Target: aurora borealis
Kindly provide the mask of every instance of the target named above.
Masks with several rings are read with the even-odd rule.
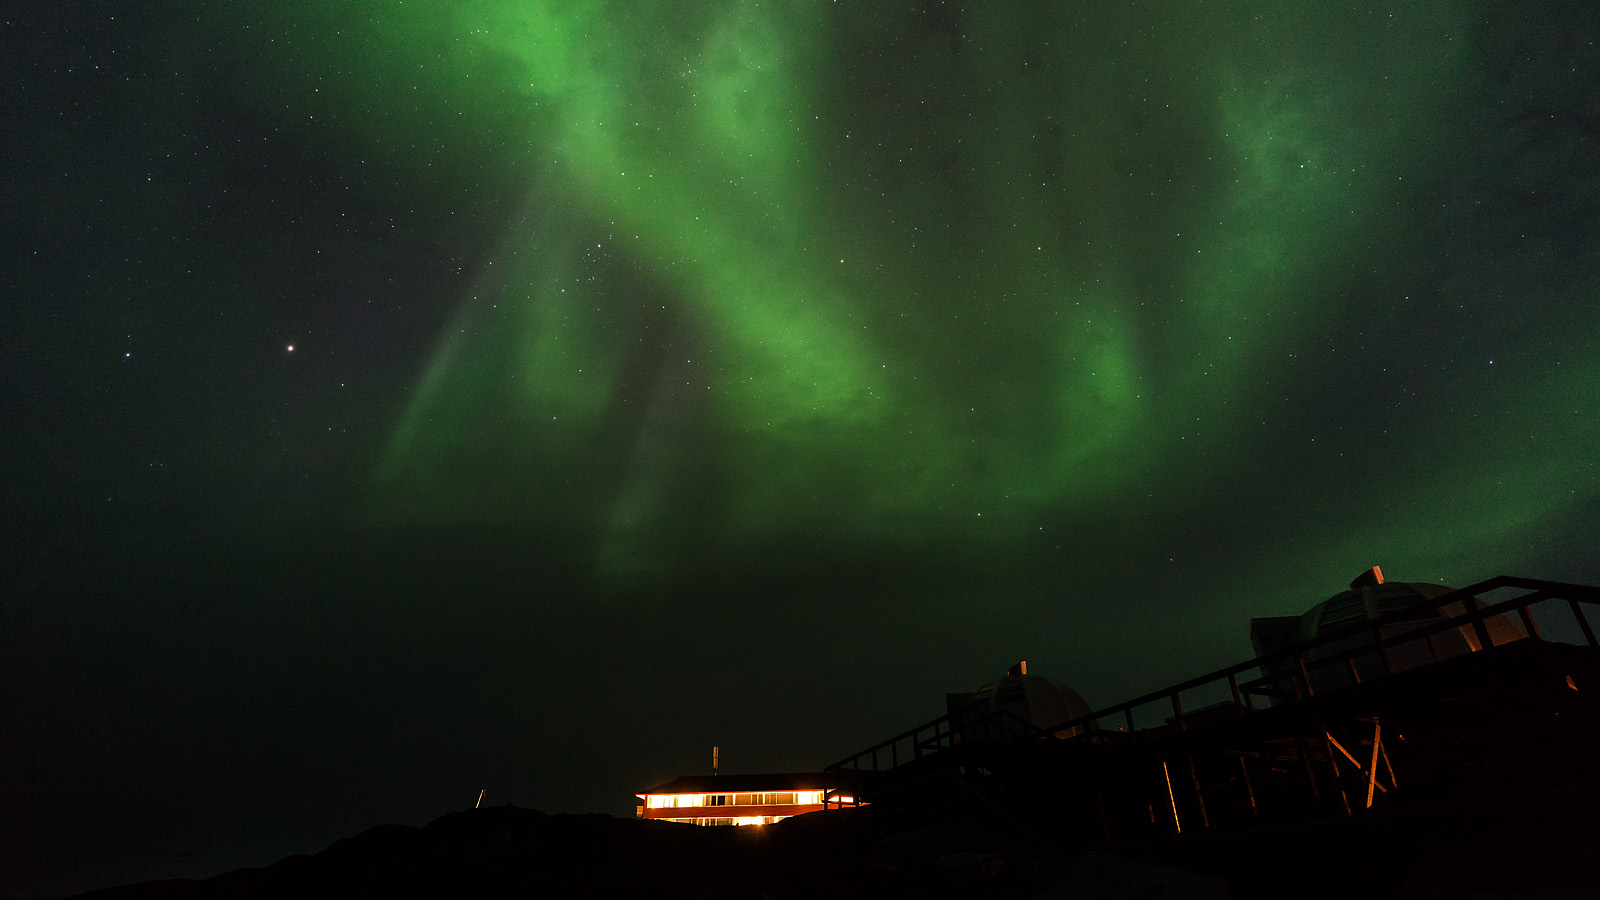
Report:
[[[712,743],[746,770],[814,767],[939,713],[942,692],[969,689],[1021,657],[1103,703],[1246,656],[1248,616],[1297,613],[1376,562],[1397,579],[1465,584],[1500,573],[1599,582],[1600,319],[1590,309],[1600,283],[1600,60],[1581,4],[1442,1],[1401,4],[661,0],[456,0],[117,5],[79,0],[6,14],[4,179],[7,568],[0,675],[17,728],[0,819],[18,894],[47,893],[89,856],[104,873],[261,864],[384,819],[421,820],[477,793],[537,808],[625,813],[633,790],[696,766]],[[134,842],[135,822],[165,804],[172,823]]]
[[[1284,505],[1316,505],[1324,491],[1383,492],[1399,510],[1422,508],[1437,483],[1397,479],[1356,463],[1328,479],[1342,453],[1365,456],[1373,468],[1446,468],[1458,484],[1493,479],[1507,486],[1460,511],[1476,524],[1425,564],[1447,567],[1450,553],[1474,558],[1516,528],[1567,510],[1589,458],[1581,407],[1595,384],[1588,337],[1555,352],[1498,360],[1519,370],[1507,379],[1488,369],[1507,336],[1478,326],[1508,286],[1470,280],[1452,310],[1430,287],[1408,231],[1445,228],[1405,179],[1475,208],[1489,185],[1440,184],[1434,174],[1472,140],[1485,112],[1455,96],[1472,71],[1467,24],[1454,5],[1352,16],[1340,7],[1280,20],[1256,8],[1152,19],[1104,8],[968,14],[940,4],[787,13],[749,3],[629,13],[595,4],[488,4],[416,32],[453,34],[458,91],[479,66],[506,103],[535,109],[522,148],[540,170],[450,323],[378,468],[379,490],[420,518],[517,523],[557,496],[597,535],[595,566],[651,574],[656,536],[691,523],[718,547],[791,535],[976,545],[1054,542],[1038,534],[1098,518],[1136,493],[1185,494],[1197,480],[1243,490],[1235,466],[1257,447],[1288,448],[1306,482]],[[1426,392],[1492,389],[1504,405],[1461,447],[1452,417],[1426,408]],[[1533,456],[1489,431],[1523,429],[1518,410],[1546,410],[1559,395],[1568,436]],[[620,454],[604,485],[571,495],[565,487],[602,447]],[[1411,544],[1427,520],[1398,511],[1370,544]],[[1335,382],[1345,422],[1295,413]],[[1458,343],[1463,326],[1477,340],[1436,354],[1418,343]],[[406,46],[383,29],[372,43]]]

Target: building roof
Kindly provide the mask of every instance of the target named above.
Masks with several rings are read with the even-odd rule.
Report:
[[[709,793],[762,792],[800,790],[820,790],[837,788],[845,778],[838,773],[776,773],[766,774],[682,776],[666,783],[648,789],[642,794]]]

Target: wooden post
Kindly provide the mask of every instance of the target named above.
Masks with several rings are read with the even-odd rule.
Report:
[[[1517,607],[1519,617],[1523,624],[1526,634],[1533,639],[1543,641],[1542,635],[1536,623],[1532,617],[1526,604],[1522,604]]]
[[[1594,634],[1584,614],[1578,601],[1572,598],[1568,598],[1568,602],[1575,617],[1579,624],[1588,643],[1591,647],[1600,646],[1597,642]]]
[[[1324,731],[1325,745],[1329,763],[1333,776],[1335,785],[1338,789],[1343,810],[1348,817],[1352,813],[1340,775],[1338,764],[1334,755],[1333,742],[1331,735]]]
[[[1485,622],[1482,608],[1475,602],[1474,598],[1467,598],[1462,601],[1464,608],[1470,606],[1471,610],[1470,614],[1474,632],[1478,639],[1481,649],[1489,649],[1494,646]]]
[[[1169,798],[1169,802],[1175,826],[1176,832],[1181,835],[1182,830],[1170,777],[1170,773],[1167,762],[1163,759],[1162,763],[1163,773]]]
[[[1201,786],[1193,753],[1189,752],[1188,759],[1192,784],[1202,819],[1202,827],[1206,829],[1210,828],[1209,818]]]
[[[1398,789],[1398,785],[1392,765],[1388,756],[1386,748],[1380,744],[1380,754],[1385,766],[1392,787]]]
[[[1369,768],[1369,775],[1366,799],[1366,808],[1372,808],[1374,793],[1377,786],[1377,766],[1380,758],[1381,748],[1381,721],[1375,717],[1374,722],[1373,750]]]
[[[1245,757],[1242,753],[1238,758],[1241,771],[1241,775],[1246,788],[1253,816],[1258,816],[1259,814],[1256,797],[1253,790],[1253,783],[1246,764]]]

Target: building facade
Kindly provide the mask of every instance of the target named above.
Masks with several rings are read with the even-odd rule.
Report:
[[[855,797],[838,789],[838,776],[812,773],[796,774],[718,775],[681,777],[636,795],[641,802],[635,809],[640,818],[706,826],[770,824],[792,816],[856,803]]]

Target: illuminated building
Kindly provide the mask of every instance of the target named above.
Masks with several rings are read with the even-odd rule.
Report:
[[[838,786],[844,779],[837,775],[809,774],[758,774],[754,775],[718,775],[681,777],[636,795],[641,802],[636,811],[640,818],[700,825],[759,825],[770,824],[792,816],[856,803],[854,796],[840,793]]]
[[[639,817],[706,825],[764,824],[802,813],[871,801],[930,815],[967,805],[1076,840],[1141,842],[1207,831],[1252,830],[1387,812],[1449,817],[1472,803],[1482,811],[1535,797],[1559,798],[1576,785],[1592,791],[1600,722],[1593,686],[1600,683],[1600,641],[1585,609],[1600,607],[1600,588],[1501,575],[1456,591],[1438,584],[1390,582],[1373,566],[1339,593],[1297,615],[1253,619],[1250,633],[1256,656],[1101,709],[1092,709],[1076,692],[1017,663],[1008,674],[969,693],[946,694],[946,714],[833,763],[820,774],[684,777],[640,794]]]

